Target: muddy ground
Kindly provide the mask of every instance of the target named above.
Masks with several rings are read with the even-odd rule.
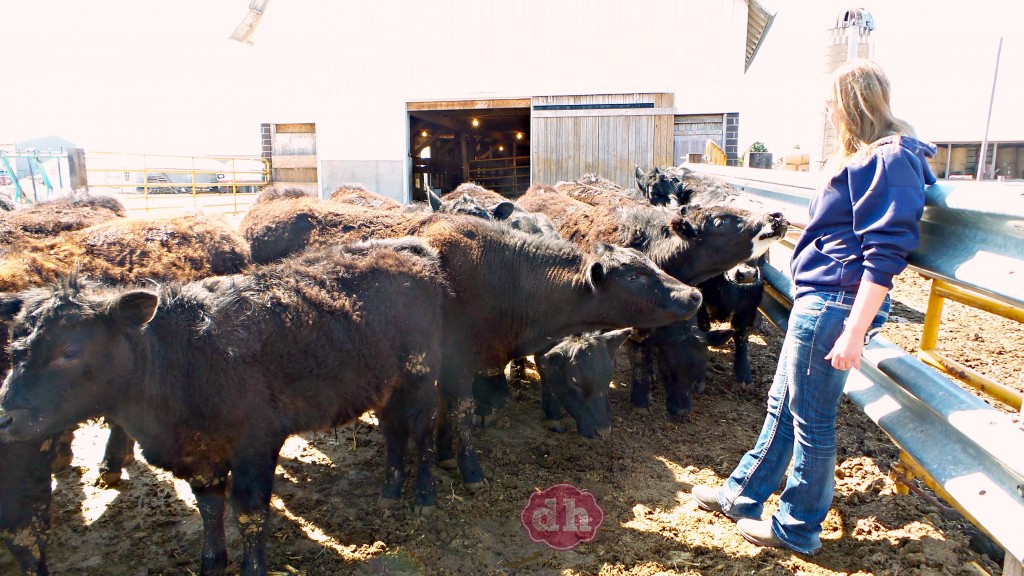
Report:
[[[284,449],[277,474],[268,548],[270,568],[278,574],[408,574],[719,575],[856,575],[1000,574],[999,564],[970,548],[971,524],[918,495],[898,496],[887,474],[899,453],[887,436],[849,401],[843,400],[838,425],[837,497],[826,521],[821,553],[812,557],[752,546],[742,539],[729,519],[697,509],[688,492],[694,483],[720,484],[756,438],[782,335],[766,321],[750,342],[756,382],[753,389],[731,388],[731,348],[712,349],[707,393],[696,397],[693,416],[685,423],[668,422],[661,404],[649,416],[630,411],[628,389],[618,381],[611,397],[616,416],[612,437],[597,442],[574,433],[554,434],[541,427],[538,387],[531,383],[514,386],[514,402],[503,410],[497,427],[480,433],[481,459],[491,482],[486,492],[468,495],[452,472],[438,471],[439,511],[430,518],[414,517],[408,493],[401,507],[381,510],[376,500],[383,463],[381,434],[371,419],[331,431],[292,438]],[[129,466],[118,489],[94,487],[105,428],[92,423],[77,430],[73,467],[55,475],[54,527],[49,560],[54,574],[124,575],[191,574],[197,570],[201,538],[201,521],[188,487],[140,461]],[[949,302],[944,317],[940,348],[1006,384],[1024,390],[1024,332],[1021,325]],[[531,492],[559,483],[569,483],[593,493],[606,515],[595,540],[564,552],[531,541],[518,517]],[[926,283],[909,271],[897,280],[893,318],[884,335],[901,346],[913,350],[919,339],[927,293]],[[237,574],[240,545],[232,524],[229,530],[230,573]],[[0,574],[15,573],[9,554],[0,549]],[[625,358],[620,356],[619,376],[624,376]]]

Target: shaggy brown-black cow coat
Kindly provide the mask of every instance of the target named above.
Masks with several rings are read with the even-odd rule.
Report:
[[[0,255],[0,292],[14,292],[36,285],[55,281],[77,266],[83,274],[93,279],[109,283],[131,285],[150,279],[159,281],[184,280],[238,271],[249,262],[249,247],[221,216],[191,214],[165,218],[116,220],[44,239],[24,239]]]
[[[137,285],[150,281],[187,281],[211,275],[238,272],[249,263],[248,247],[222,217],[190,216],[144,220],[115,219],[83,229],[60,233],[50,238],[21,237],[17,243],[0,252],[0,292],[14,292],[55,283],[73,269],[108,284]],[[43,451],[39,442],[11,442],[0,447],[0,537],[12,552],[25,574],[45,574],[47,534],[50,523],[50,469],[64,467],[56,463],[58,456],[70,462],[69,442],[55,436],[45,441]],[[133,443],[120,426],[110,423],[111,432],[100,470],[100,481],[111,486],[120,479],[122,467],[132,456]],[[4,320],[0,325],[0,374],[5,374],[11,365],[8,350],[9,324]],[[100,211],[106,202],[88,206],[91,210]],[[42,224],[35,229],[53,229],[58,226]],[[68,216],[64,216],[63,222],[82,221]]]
[[[510,200],[498,193],[473,183],[462,183],[454,190],[440,197],[442,201],[453,201],[467,194],[475,200],[482,206],[486,208],[491,208],[503,202],[509,202]]]
[[[313,195],[303,189],[292,187],[284,188],[270,187],[262,190],[257,196],[254,202],[256,204],[278,200],[295,198],[314,197]]]
[[[556,238],[560,237],[552,222],[546,215],[536,212],[531,212],[524,209],[497,193],[472,183],[462,183],[454,191],[443,196],[441,200],[447,202],[453,202],[459,199],[470,199],[488,213],[495,220],[500,220],[513,229],[529,234]]]
[[[77,195],[46,201],[8,212],[0,212],[0,254],[7,252],[25,237],[36,238],[51,237],[61,232],[77,230],[106,221],[125,217],[127,213],[122,204],[114,198],[107,196]]]
[[[625,189],[611,181],[591,174],[587,174],[575,182],[560,181],[553,186],[558,192],[592,206],[602,206],[608,208],[623,208],[634,207],[646,204],[646,199],[641,203],[639,191]]]
[[[14,317],[12,370],[0,391],[0,439],[38,440],[92,416],[111,415],[137,440],[148,462],[190,482],[205,526],[201,574],[223,574],[228,562],[224,532],[225,505],[228,494],[238,517],[244,549],[240,572],[247,576],[266,575],[264,545],[275,466],[280,448],[288,435],[350,423],[368,409],[379,409],[388,446],[382,498],[397,499],[404,480],[403,453],[411,435],[419,447],[416,506],[434,506],[432,441],[436,414],[436,386],[441,358],[441,303],[447,289],[433,250],[417,239],[316,249],[272,265],[155,290],[84,287],[73,277],[62,286],[0,296],[0,316]]]
[[[275,259],[308,245],[331,245],[373,237],[422,236],[437,250],[455,296],[445,301],[444,357],[441,386],[444,402],[439,435],[438,456],[442,465],[453,465],[452,440],[458,418],[459,448],[457,464],[470,491],[482,487],[483,476],[473,444],[470,422],[472,407],[472,375],[479,370],[503,366],[510,360],[542,350],[553,341],[574,333],[639,325],[656,326],[691,317],[700,303],[695,290],[670,278],[638,252],[600,243],[589,255],[568,242],[524,234],[496,223],[463,216],[364,210],[333,203],[297,199],[289,203],[270,203],[251,209],[242,223],[243,234],[251,241],[254,259]]]
[[[355,184],[345,184],[337,188],[329,197],[329,201],[336,202],[345,203],[372,209],[397,210],[402,208],[403,204],[397,201],[377,193],[369,190],[361,185]]]

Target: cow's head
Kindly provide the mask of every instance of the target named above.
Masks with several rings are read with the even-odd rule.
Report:
[[[635,173],[637,186],[652,205],[665,206],[676,206],[688,203],[690,193],[684,182],[684,177],[690,171],[682,168],[666,168],[655,166],[649,172],[645,173],[637,165]]]
[[[73,277],[62,286],[0,296],[0,319],[12,320],[10,349],[12,366],[0,390],[0,438],[16,440],[40,438],[61,431],[87,418],[98,416],[123,396],[125,387],[131,383],[136,361],[131,343],[132,335],[140,333],[154,315],[158,302],[157,294],[151,291],[135,290],[106,293],[80,290],[77,279]]]
[[[674,276],[695,285],[711,277],[725,272],[739,263],[758,258],[766,252],[771,245],[784,237],[788,228],[788,223],[780,213],[753,213],[733,205],[687,205],[680,208],[669,224],[672,230],[682,241],[682,246],[671,255],[671,262],[663,264]]]
[[[627,326],[650,328],[690,318],[697,312],[701,303],[701,295],[697,289],[670,276],[639,251],[609,244],[598,243],[585,272],[587,284],[599,299],[606,324],[591,329],[621,328]]]
[[[760,258],[739,264],[725,272],[725,277],[730,283],[741,285],[749,285],[758,283],[761,279],[761,271],[758,265],[758,260],[764,258],[764,254]]]
[[[614,370],[614,353],[630,334],[632,329],[626,328],[604,333],[590,333],[567,338],[537,359],[538,370],[545,385],[550,387],[561,404],[576,422],[578,432],[586,438],[606,437],[611,431],[611,412],[608,393]]]
[[[708,346],[721,346],[733,336],[734,329],[722,329],[707,331],[700,329],[696,321],[690,320],[659,329],[652,337],[651,344],[657,344],[659,352],[657,366],[658,374],[666,392],[666,406],[669,417],[675,419],[685,419],[692,410],[692,398],[694,392],[702,392],[706,384],[706,370],[708,355]]]
[[[505,221],[509,227],[531,235],[552,238],[561,238],[554,224],[548,216],[542,213],[536,212],[530,212],[522,210],[515,210]]]
[[[487,220],[501,221],[507,219],[512,213],[515,208],[514,203],[507,201],[501,202],[490,208],[485,207],[479,203],[468,192],[455,200],[445,201],[428,189],[427,193],[429,204],[433,212],[466,215]]]

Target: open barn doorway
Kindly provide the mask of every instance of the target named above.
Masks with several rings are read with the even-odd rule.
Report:
[[[411,167],[409,178],[413,201],[425,200],[428,187],[441,194],[452,191],[462,182],[472,182],[510,198],[515,198],[524,193],[530,184],[530,99],[512,99],[407,102]]]

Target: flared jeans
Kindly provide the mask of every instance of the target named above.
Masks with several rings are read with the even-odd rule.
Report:
[[[794,303],[779,361],[767,402],[767,415],[755,446],[743,456],[719,494],[719,502],[724,513],[734,518],[761,518],[764,503],[786,477],[778,511],[771,518],[773,534],[792,550],[811,555],[821,547],[821,526],[831,505],[835,487],[836,441],[836,415],[848,372],[832,368],[830,361],[825,359],[843,330],[855,298],[855,292],[815,292],[798,298]],[[873,321],[869,334],[876,333],[888,317],[890,301],[888,295]],[[786,474],[791,461],[792,469]]]

